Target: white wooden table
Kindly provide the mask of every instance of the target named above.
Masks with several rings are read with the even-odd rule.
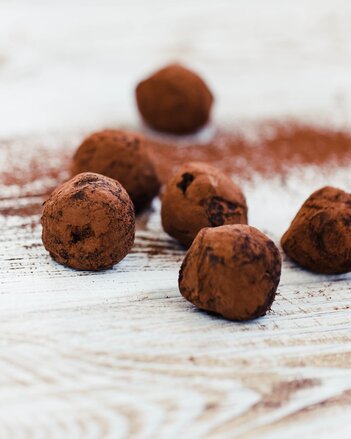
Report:
[[[113,269],[102,273],[75,272],[54,263],[41,245],[39,215],[22,215],[43,201],[42,193],[56,182],[44,177],[31,184],[6,184],[0,179],[0,297],[0,438],[194,438],[349,438],[351,434],[351,275],[320,276],[305,272],[284,258],[281,284],[271,312],[265,318],[246,324],[232,323],[196,310],[179,295],[176,278],[184,252],[161,231],[158,199],[151,210],[139,219],[135,246],[131,254]],[[147,11],[146,2],[26,2],[0,0],[0,174],[14,168],[14,162],[23,173],[38,150],[50,151],[51,157],[72,153],[84,133],[106,126],[138,126],[132,98],[133,85],[141,75],[168,59],[183,59],[206,74],[218,97],[215,118],[219,123],[290,115],[348,125],[351,94],[350,34],[351,4],[347,1],[267,1],[186,2],[154,1],[153,12]],[[284,181],[278,178],[242,182],[249,204],[250,223],[268,233],[277,243],[303,200],[313,190],[327,183],[351,190],[350,165],[343,168],[323,170],[309,168],[295,171]],[[48,162],[43,154],[43,165],[56,167],[55,158]],[[64,168],[58,180],[66,177]]]

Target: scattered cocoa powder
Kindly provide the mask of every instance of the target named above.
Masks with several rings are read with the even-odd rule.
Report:
[[[9,202],[7,206],[2,206],[0,210],[0,215],[5,217],[10,216],[29,217],[34,215],[40,212],[42,204],[42,198],[38,198],[36,201],[23,205],[19,204],[17,199],[15,202],[12,200],[8,200]]]
[[[302,124],[294,121],[290,121],[283,123],[271,122],[263,124],[254,129],[254,139],[249,138],[243,134],[222,130],[218,130],[213,139],[206,143],[187,143],[183,141],[178,147],[174,147],[174,143],[150,144],[150,150],[160,178],[165,183],[171,174],[182,164],[191,161],[197,161],[208,162],[228,173],[244,179],[251,179],[254,174],[269,176],[278,174],[283,175],[288,174],[295,167],[309,165],[321,166],[344,165],[351,163],[351,133],[347,131]]]
[[[265,176],[289,174],[296,167],[308,165],[323,166],[346,166],[351,163],[351,132],[302,124],[292,121],[283,123],[266,123],[253,130],[255,138],[249,138],[245,135],[222,130],[218,130],[211,141],[202,144],[189,140],[179,141],[173,138],[169,141],[152,139],[148,147],[158,175],[162,182],[166,182],[179,166],[190,161],[207,162],[241,180],[251,179],[253,175],[260,174]],[[0,215],[11,214],[28,215],[28,209],[17,209],[17,201],[19,197],[41,196],[37,204],[33,204],[31,214],[40,214],[42,201],[56,186],[69,178],[69,167],[74,148],[78,140],[75,135],[72,140],[56,140],[53,148],[51,138],[47,141],[32,139],[20,141],[0,141],[1,158],[0,163]],[[13,199],[13,209],[1,206],[1,200]]]
[[[46,194],[50,193],[57,185],[56,182],[68,177],[69,173],[69,166],[71,158],[70,147],[63,144],[61,148],[56,147],[52,148],[41,141],[40,143],[35,139],[30,139],[26,140],[6,140],[0,141],[0,149],[4,156],[4,160],[0,165],[0,188],[3,186],[15,186],[23,188],[27,185],[45,179],[45,183],[41,187],[28,189],[25,195],[32,196]],[[3,199],[2,193],[0,199]]]
[[[64,138],[60,141],[54,140],[49,135],[47,139],[35,138],[12,140],[0,140],[0,152],[3,158],[0,161],[0,215],[7,216],[16,216],[27,217],[40,214],[42,208],[42,204],[46,197],[61,183],[69,178],[69,165],[71,158],[70,144]]]

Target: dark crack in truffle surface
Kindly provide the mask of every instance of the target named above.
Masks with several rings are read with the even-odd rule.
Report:
[[[280,279],[281,269],[281,260],[279,251],[273,242],[263,233],[251,226],[238,224],[221,226],[216,228],[205,228],[200,231],[188,251],[181,266],[179,277],[179,288],[182,295],[189,301],[200,309],[215,313],[229,319],[242,321],[256,318],[265,315],[272,305]]]
[[[177,183],[177,187],[185,194],[186,191],[188,187],[192,182],[194,180],[194,176],[191,174],[187,172],[182,175],[182,180]]]
[[[282,237],[281,244],[286,254],[303,268],[319,273],[332,274],[345,273],[351,271],[351,195],[335,187],[324,187],[314,192],[304,203],[293,220],[289,228]]]
[[[99,270],[109,268],[123,259],[129,252],[134,242],[135,222],[134,207],[127,193],[118,181],[93,173],[83,173],[76,176],[56,189],[44,204],[43,214],[41,219],[43,244],[53,258],[61,264],[80,270]]]
[[[214,227],[219,226],[231,221],[235,223],[238,216],[238,205],[237,203],[226,200],[222,197],[218,196],[213,196],[201,202],[205,208],[206,214],[211,226]]]

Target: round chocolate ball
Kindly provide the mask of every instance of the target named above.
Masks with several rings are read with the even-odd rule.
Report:
[[[100,270],[109,268],[123,259],[129,252],[134,242],[135,222],[134,207],[126,191],[117,181],[95,173],[82,173],[58,187],[50,196],[44,204],[43,214],[41,219],[43,244],[57,262],[63,265],[80,270]]]
[[[158,71],[138,84],[136,90],[136,99],[139,110],[145,122],[151,127],[160,131],[177,134],[185,134],[194,132],[206,124],[209,120],[211,107],[213,102],[213,96],[207,85],[197,74],[178,64],[172,64]]]
[[[227,224],[247,224],[247,207],[245,198],[239,187],[227,176],[217,169],[207,164],[194,162],[182,166],[166,185],[162,198],[161,216],[164,230],[186,247],[190,245],[197,234],[203,227],[215,227]]]
[[[73,158],[72,171],[72,175],[84,172],[93,172],[101,174],[117,180],[122,184],[130,196],[135,207],[137,213],[149,205],[154,197],[158,194],[160,186],[153,164],[148,154],[147,141],[142,135],[130,132],[119,130],[104,130],[92,134],[84,140],[77,150]]]
[[[324,187],[313,193],[304,203],[281,240],[281,244],[286,254],[303,268],[319,273],[332,274],[351,272],[351,194],[334,187]]]
[[[216,313],[228,319],[242,321],[256,318],[265,315],[272,305],[279,282],[281,271],[281,260],[279,252],[274,243],[265,235],[255,228],[247,225],[228,225],[215,228],[205,228],[200,231],[186,255],[181,267],[179,277],[179,288],[182,296],[200,309]]]

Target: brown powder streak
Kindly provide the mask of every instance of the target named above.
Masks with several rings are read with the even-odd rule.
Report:
[[[255,134],[255,139],[251,140],[240,134],[222,131],[217,132],[212,141],[204,144],[187,144],[177,147],[169,143],[154,143],[150,145],[150,151],[156,164],[160,179],[164,182],[168,179],[170,174],[181,164],[191,161],[201,161],[208,162],[228,173],[236,175],[242,179],[251,179],[252,175],[256,173],[267,176],[278,174],[287,174],[295,167],[307,165],[323,166],[330,165],[349,165],[351,161],[351,132],[304,125],[294,122],[288,123],[269,123],[258,128]]]
[[[200,161],[207,162],[243,180],[251,179],[253,175],[258,174],[266,176],[289,173],[296,167],[305,165],[326,166],[349,166],[351,162],[351,133],[346,131],[307,125],[292,121],[284,123],[273,122],[262,124],[254,130],[253,140],[243,134],[218,129],[212,140],[204,144],[192,141],[175,139],[164,141],[150,139],[149,150],[162,183],[166,181],[179,165],[191,161]],[[70,142],[53,148],[46,145],[45,141],[37,144],[35,140],[23,141],[23,145],[19,147],[18,141],[0,141],[0,152],[5,159],[0,164],[0,215],[14,215],[25,216],[39,214],[41,210],[41,203],[54,188],[68,178],[68,170],[75,146]],[[34,196],[41,196],[39,201],[24,207],[16,199]],[[9,207],[8,203],[1,206],[1,200],[13,200],[13,207]],[[4,191],[9,188],[14,190],[14,195]]]

